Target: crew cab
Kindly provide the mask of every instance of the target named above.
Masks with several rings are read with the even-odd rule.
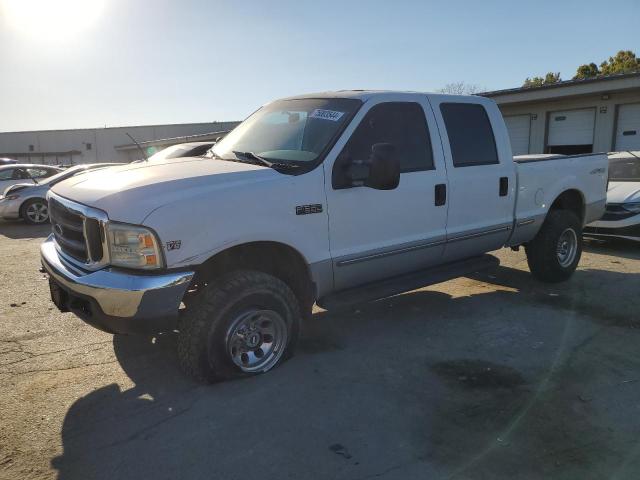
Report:
[[[314,302],[328,310],[391,296],[496,265],[498,259],[485,253],[504,247],[525,247],[531,273],[541,281],[556,282],[570,278],[582,254],[582,226],[603,216],[608,166],[606,155],[512,157],[507,127],[494,101],[482,97],[398,92],[342,91],[292,97],[264,105],[213,147],[208,157],[147,161],[71,178],[54,186],[47,195],[53,233],[41,246],[42,265],[49,275],[52,299],[62,311],[71,311],[90,324],[112,333],[151,333],[177,329],[178,358],[184,370],[201,382],[266,372],[291,355],[304,319],[310,316]]]

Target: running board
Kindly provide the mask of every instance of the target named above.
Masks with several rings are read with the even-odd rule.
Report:
[[[487,269],[497,267],[500,263],[499,259],[491,255],[486,254],[481,256],[453,262],[404,275],[336,292],[319,299],[316,303],[321,307],[327,310],[336,310],[359,304],[370,302],[390,297],[421,288]]]

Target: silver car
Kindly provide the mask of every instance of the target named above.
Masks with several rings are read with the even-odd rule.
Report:
[[[57,174],[40,181],[34,180],[38,183],[20,183],[9,186],[0,197],[0,218],[11,219],[16,219],[23,218],[28,224],[43,224],[49,220],[48,207],[46,199],[46,195],[49,189],[57,183],[76,175],[81,174],[87,171],[104,168],[122,164],[116,163],[101,163],[95,164],[79,165],[71,167]]]
[[[588,225],[584,229],[584,236],[600,238],[615,237],[631,240],[640,241],[640,151],[635,152],[624,152],[609,154],[609,176],[606,209],[604,216],[599,220]]]

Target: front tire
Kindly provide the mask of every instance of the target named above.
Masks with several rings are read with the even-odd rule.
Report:
[[[544,223],[537,235],[526,247],[527,261],[531,272],[534,277],[544,282],[555,283],[564,281],[571,277],[576,269],[581,257],[582,249],[582,228],[580,220],[573,212],[565,210],[552,210],[548,214]]]
[[[21,215],[27,224],[40,225],[49,221],[48,205],[45,199],[34,198],[27,201],[21,209],[22,214]]]
[[[254,271],[237,271],[223,276],[206,286],[200,294],[190,302],[179,323],[178,346],[178,356],[182,369],[197,381],[209,383],[239,377],[263,373],[275,367],[292,355],[299,335],[301,314],[298,301],[289,287],[282,281],[265,273]]]

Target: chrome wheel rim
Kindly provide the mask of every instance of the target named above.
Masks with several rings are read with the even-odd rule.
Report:
[[[576,233],[572,228],[568,228],[563,231],[558,240],[556,251],[558,262],[563,267],[568,267],[574,262],[577,252],[577,246],[578,242]]]
[[[265,372],[274,366],[282,355],[287,344],[288,332],[285,320],[279,313],[271,310],[259,310],[255,309],[239,314],[232,322],[227,332],[226,340],[227,352],[235,365],[246,373]]]
[[[27,217],[34,223],[42,223],[48,220],[48,208],[46,204],[42,203],[33,203],[27,208],[26,213]]]

